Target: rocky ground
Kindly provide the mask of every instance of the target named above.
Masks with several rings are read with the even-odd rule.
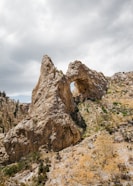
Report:
[[[106,77],[108,84],[108,88],[106,94],[100,99],[90,97],[91,94],[82,90],[87,86],[82,87],[82,84],[78,79],[76,88],[83,91],[83,96],[85,97],[78,97],[77,107],[86,124],[86,130],[82,133],[81,140],[76,143],[76,145],[72,145],[57,152],[47,149],[45,145],[41,145],[36,152],[31,152],[14,163],[6,165],[1,164],[0,169],[0,182],[1,186],[39,186],[43,185],[50,186],[133,186],[133,72],[129,72],[127,73],[118,73],[111,77]],[[1,141],[0,145],[3,151],[0,155],[0,157],[5,156],[5,160],[8,159],[8,155],[5,151],[4,145]],[[0,138],[2,142],[5,134],[1,134]],[[74,97],[77,93],[77,89],[74,94]],[[72,81],[77,80],[72,78]],[[86,95],[89,95],[87,98]]]

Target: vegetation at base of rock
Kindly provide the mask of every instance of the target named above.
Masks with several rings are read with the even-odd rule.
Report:
[[[41,160],[39,167],[37,181],[37,185],[35,186],[41,186],[45,184],[48,178],[47,176],[47,172],[49,172],[49,168],[51,165],[47,163],[46,162],[45,166]]]
[[[101,101],[93,102],[89,100],[79,104],[79,110],[81,113],[87,125],[87,129],[84,135],[85,136],[89,136],[93,133],[97,131],[103,130],[107,130],[111,135],[118,127],[119,129],[119,125],[124,122],[126,123],[128,120],[132,120],[133,112],[133,107],[127,104],[126,104],[119,102],[111,102],[114,100],[108,99],[105,103],[104,99],[107,100],[106,95]],[[91,121],[90,119],[91,117]],[[93,125],[92,123],[93,121]]]
[[[45,158],[45,160],[41,159],[40,154],[39,152],[33,152],[35,153],[31,153],[27,156],[21,159],[19,162],[5,166],[6,167],[1,167],[0,170],[1,177],[0,178],[0,182],[2,186],[5,186],[5,182],[7,178],[8,177],[12,177],[17,173],[19,173],[25,170],[29,170],[29,168],[32,172],[32,164],[36,163],[38,166],[38,174],[33,178],[32,182],[32,186],[40,186],[44,185],[48,178],[47,177],[47,171],[48,173],[51,166],[51,160],[50,162],[49,158]],[[22,183],[19,185],[24,186],[29,186],[29,184]]]
[[[33,178],[32,182],[32,186],[41,186],[45,185],[45,184],[47,180],[48,179],[47,174],[48,173],[51,166],[51,163],[49,159],[47,158],[44,160],[40,160],[38,168],[38,172],[36,176]]]
[[[11,165],[7,167],[3,170],[5,175],[12,176],[18,172],[22,170],[22,168],[20,164],[18,163],[19,164]]]
[[[39,152],[35,152],[31,153],[27,156],[24,158],[23,158],[18,162],[14,164],[8,165],[1,170],[3,171],[5,175],[10,176],[15,176],[13,175],[19,172],[24,170],[29,169],[31,168],[31,164],[34,163],[38,163],[40,161],[40,157]]]

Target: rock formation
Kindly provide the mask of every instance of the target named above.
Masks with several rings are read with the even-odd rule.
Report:
[[[107,82],[103,75],[90,70],[84,65],[80,62],[76,62],[70,65],[66,77],[62,72],[57,70],[51,60],[48,56],[44,56],[42,61],[40,77],[38,82],[32,93],[32,101],[29,113],[29,117],[21,122],[14,128],[9,131],[4,139],[4,143],[10,162],[20,159],[20,157],[24,156],[30,152],[36,151],[42,145],[49,150],[59,151],[64,148],[76,143],[81,140],[81,131],[79,127],[84,128],[86,127],[85,123],[81,116],[75,103],[70,89],[70,83],[74,80],[79,91],[84,97],[89,98],[93,98],[100,99],[105,92],[107,88]]]
[[[0,165],[3,164],[7,164],[8,162],[9,157],[8,154],[7,154],[3,143],[2,143],[4,138],[4,134],[2,133],[0,133]]]
[[[79,185],[89,186],[96,185],[133,185],[133,100],[133,72],[121,73],[117,73],[111,77],[107,77],[107,81],[104,76],[94,72],[94,78],[90,78],[90,75],[92,71],[88,74],[88,68],[80,62],[74,62],[75,64],[73,68],[69,68],[67,75],[63,75],[61,71],[56,70],[52,62],[48,56],[45,56],[43,60],[40,77],[37,85],[33,91],[32,100],[28,117],[18,124],[17,126],[7,133],[6,138],[5,137],[5,133],[0,133],[0,181],[1,185],[11,186],[26,185],[45,185],[49,186],[58,185],[68,186]],[[70,82],[82,80],[84,76],[87,84],[89,85],[85,87],[90,90],[85,94],[82,90],[85,86],[78,89],[73,101],[71,90],[70,92]],[[82,126],[85,130],[82,136],[83,137],[82,141],[73,146],[80,137],[79,126]],[[23,158],[20,161],[7,165],[9,163],[16,160],[30,152],[38,150],[36,153],[31,153]],[[74,101],[77,97],[82,98],[82,96],[84,101],[80,102],[77,107]],[[99,89],[92,93],[93,89],[100,86],[102,83],[103,90]],[[98,90],[100,90],[100,97],[104,95],[99,101],[92,101],[99,98]],[[58,149],[66,147],[66,146],[70,146],[58,152],[54,152]],[[87,69],[83,74],[79,73],[83,69]],[[100,82],[99,86],[95,86],[95,82]],[[6,149],[4,147],[2,142],[4,138]],[[46,148],[55,150],[49,152]],[[74,69],[77,69],[77,76]],[[85,129],[84,120],[87,127]],[[81,67],[79,69],[77,63]],[[11,162],[7,162],[9,158]],[[106,90],[108,85],[108,89],[106,93]],[[92,89],[89,88],[90,84]]]
[[[108,88],[107,93],[103,96],[101,100],[97,101],[86,100],[79,105],[79,109],[85,121],[87,126],[84,135],[84,139],[78,144],[73,147],[69,147],[59,152],[58,159],[56,154],[51,160],[51,165],[50,172],[47,173],[48,177],[48,180],[45,185],[48,186],[56,185],[71,186],[75,185],[94,186],[118,185],[120,186],[129,185],[133,185],[133,70],[132,72],[118,73],[114,74],[112,77],[108,78]]]
[[[86,99],[101,99],[102,96],[106,93],[107,89],[107,80],[103,74],[101,73],[99,73],[90,69],[79,61],[75,61],[75,62],[69,64],[68,70],[66,74],[70,82],[74,82],[77,94],[77,95],[74,96],[81,96],[83,100]]]
[[[18,101],[13,100],[6,96],[6,93],[2,92],[0,92],[0,133],[5,133],[9,131],[7,130],[9,130],[15,126],[28,115],[29,104],[23,103],[21,103]]]

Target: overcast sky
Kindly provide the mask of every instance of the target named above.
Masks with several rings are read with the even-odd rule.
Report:
[[[10,96],[15,96],[21,100],[24,101],[30,100],[31,92],[38,80],[41,62],[43,54],[48,54],[52,59],[57,68],[63,70],[65,72],[69,63],[75,60],[80,60],[90,68],[102,72],[106,75],[110,76],[116,72],[121,71],[133,71],[133,0],[11,0],[0,0],[0,90],[5,91]]]

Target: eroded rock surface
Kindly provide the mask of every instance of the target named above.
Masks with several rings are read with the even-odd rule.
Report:
[[[13,100],[6,96],[6,94],[1,92],[0,90],[0,133],[5,133],[9,131],[9,130],[15,126],[21,121],[28,115],[29,104],[23,103],[21,103],[18,101]]]
[[[39,154],[32,153],[25,157],[20,161],[7,166],[3,169],[0,169],[0,183],[7,186],[30,185],[37,185],[39,184],[51,186],[55,185],[58,186],[62,185],[70,186],[85,185],[83,186],[102,185],[104,186],[109,185],[133,185],[133,98],[133,72],[129,72],[127,73],[118,73],[111,77],[108,77],[108,88],[107,93],[103,96],[101,100],[95,101],[88,99],[78,105],[79,110],[85,121],[86,125],[86,129],[83,135],[83,139],[81,142],[57,152],[52,151],[48,153],[47,149],[42,145],[38,150]],[[41,79],[33,92],[32,103],[30,111],[30,117],[21,122],[11,135],[9,139],[15,144],[19,138],[18,144],[14,157],[17,153],[20,157],[19,150],[24,154],[24,150],[27,154],[27,148],[34,151],[35,144],[39,146],[44,136],[47,141],[46,134],[52,130],[62,130],[61,123],[66,123],[65,116],[68,115],[74,122],[77,116],[76,112],[78,112],[70,93],[68,98],[67,96],[66,89],[69,93],[69,86],[67,90],[65,85],[60,86],[60,90],[53,88],[53,81],[49,87],[51,95],[55,92],[59,100],[59,104],[66,104],[65,100],[70,101],[68,106],[53,106],[53,96],[48,97],[48,98],[42,95],[47,95],[45,89],[40,87],[44,84],[40,82],[46,81],[48,84],[48,77],[50,73],[48,73],[47,77],[40,77]],[[9,177],[5,175],[3,170],[17,165],[21,162],[27,166],[16,173],[14,175]],[[0,137],[0,165],[3,158],[6,162],[8,158],[2,142],[4,137],[3,133]],[[61,73],[61,77],[65,77],[65,83],[70,84],[70,79]],[[61,118],[55,117],[53,109],[55,109],[56,117],[59,113],[63,113]],[[44,126],[47,121],[51,116],[50,126],[47,124]],[[69,137],[67,132],[64,136],[64,140]],[[49,141],[54,138],[55,135],[50,135]],[[64,114],[63,110],[58,111],[60,108],[64,108],[66,112]],[[58,138],[58,142],[64,141],[60,138]],[[50,142],[48,148],[53,148]],[[21,144],[19,140],[26,140]],[[24,132],[28,137],[24,138]],[[54,118],[54,125],[51,124]],[[58,97],[59,91],[60,93],[60,97]],[[48,115],[47,111],[52,115]],[[49,98],[49,105],[47,100]],[[10,145],[9,142],[5,144]],[[47,105],[44,105],[46,101]],[[59,124],[57,126],[57,120]],[[52,94],[52,89],[54,90]],[[37,155],[35,159],[35,154]]]
[[[41,72],[39,80],[33,92],[32,97],[32,102],[30,110],[29,117],[21,122],[14,128],[8,132],[4,141],[5,147],[8,154],[10,158],[10,161],[14,161],[27,154],[32,151],[37,150],[39,146],[44,145],[49,149],[56,151],[60,150],[72,144],[76,143],[81,139],[81,135],[79,130],[72,118],[70,114],[75,112],[75,105],[73,101],[72,96],[70,89],[69,83],[67,81],[66,77],[59,71],[55,67],[51,60],[48,56],[44,56],[42,61]]]
[[[87,98],[92,97],[99,99],[105,93],[107,86],[107,82],[103,75],[90,70],[84,65],[80,62],[76,62],[70,65],[66,76],[60,71],[57,70],[54,65],[50,58],[46,55],[44,56],[42,61],[40,77],[38,82],[32,93],[32,102],[30,107],[29,116],[15,127],[8,132],[4,140],[4,143],[10,162],[17,160],[29,153],[35,151],[43,144],[47,149],[57,151],[76,143],[81,140],[81,131],[78,126],[85,129],[86,125],[83,120],[74,101],[72,94],[70,90],[70,82],[75,81],[80,94]]]
[[[76,185],[85,186],[94,186],[103,185],[101,186],[112,185],[133,185],[133,175],[132,177],[133,171],[133,159],[132,152],[133,144],[126,142],[113,142],[113,134],[112,137],[109,133],[105,132],[100,132],[95,134],[90,137],[86,137],[82,142],[78,144],[73,147],[69,147],[60,151],[58,155],[52,157],[51,161],[51,165],[50,172],[47,173],[48,177],[48,180],[45,185],[50,186],[56,185],[57,186],[63,185],[64,186],[78,186]]]
[[[6,164],[7,163],[9,158],[7,153],[6,152],[5,148],[3,143],[4,135],[3,133],[0,133],[0,165],[4,163],[3,162]]]
[[[83,100],[86,99],[101,99],[102,96],[106,93],[107,89],[107,80],[103,74],[101,73],[99,73],[90,69],[79,61],[75,61],[75,62],[69,64],[68,70],[66,74],[70,82],[74,82],[76,91],[75,90],[76,94],[75,97],[77,96],[81,96]]]

